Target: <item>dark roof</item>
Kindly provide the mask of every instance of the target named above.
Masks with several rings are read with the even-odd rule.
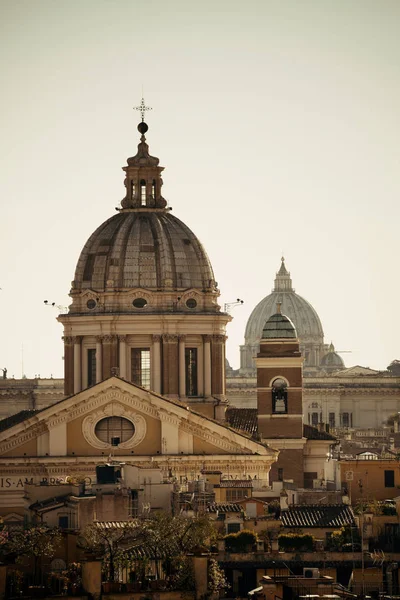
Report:
[[[347,525],[355,526],[354,514],[352,508],[348,505],[324,505],[304,506],[290,506],[288,510],[282,511],[280,519],[285,527],[330,527],[335,528]]]
[[[235,503],[231,504],[215,503],[210,505],[209,505],[207,509],[208,512],[217,513],[226,513],[233,512],[238,513],[243,511],[243,507],[238,504]]]
[[[225,414],[228,424],[233,428],[247,433],[252,435],[256,435],[258,430],[257,409],[243,408],[239,408],[229,407]],[[303,427],[303,436],[310,440],[330,440],[334,441],[336,440],[335,436],[324,431],[319,431],[318,428],[304,424]]]
[[[329,440],[336,441],[337,438],[331,434],[325,431],[319,431],[318,428],[305,424],[303,426],[303,436],[308,439],[313,440]]]
[[[47,500],[37,501],[28,507],[32,510],[39,510],[57,506],[61,504],[66,504],[70,500],[72,493],[66,494],[46,499]]]
[[[241,408],[236,408],[232,407],[227,409],[225,414],[227,422],[232,428],[240,430],[253,435],[257,433],[257,428],[258,424],[257,419],[257,409]]]
[[[20,423],[36,414],[39,410],[23,410],[15,414],[5,418],[0,421],[0,432],[4,431]]]

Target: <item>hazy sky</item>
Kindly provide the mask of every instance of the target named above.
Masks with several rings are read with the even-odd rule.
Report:
[[[63,376],[61,326],[56,322],[57,310],[43,306],[44,298],[65,306],[80,250],[93,230],[113,213],[124,195],[122,167],[137,148],[139,115],[131,109],[140,103],[142,84],[146,101],[154,110],[147,116],[150,150],[165,168],[163,193],[176,215],[195,232],[208,251],[221,292],[221,303],[242,297],[246,304],[233,310],[234,321],[228,327],[228,359],[237,368],[247,318],[256,304],[271,291],[283,251],[297,292],[311,302],[322,320],[326,341],[353,353],[343,355],[346,364],[385,368],[393,358],[400,358],[399,198],[400,194],[399,146],[400,102],[400,2],[396,0],[268,0],[253,1],[93,0],[0,0],[1,125],[1,170],[0,367],[7,366],[9,375],[21,376],[21,345],[26,376]]]

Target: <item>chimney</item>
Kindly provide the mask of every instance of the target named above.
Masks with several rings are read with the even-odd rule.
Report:
[[[285,489],[283,488],[280,493],[280,507],[281,511],[285,511],[288,510],[289,506],[288,495]]]

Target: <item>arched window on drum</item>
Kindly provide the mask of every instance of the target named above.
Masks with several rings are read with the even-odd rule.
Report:
[[[287,383],[284,379],[280,378],[276,378],[272,384],[272,408],[274,414],[286,414],[288,411],[288,400]]]

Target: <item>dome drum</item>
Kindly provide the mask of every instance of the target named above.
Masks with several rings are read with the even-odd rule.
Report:
[[[125,290],[121,291],[112,289],[104,292],[96,292],[95,290],[71,291],[72,303],[69,308],[69,314],[97,315],[103,313],[127,314],[136,315],[154,313],[154,314],[166,312],[188,314],[213,314],[221,312],[218,302],[219,292],[199,292],[198,290],[174,291],[153,292],[146,289]]]

